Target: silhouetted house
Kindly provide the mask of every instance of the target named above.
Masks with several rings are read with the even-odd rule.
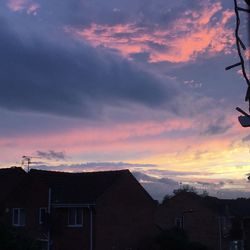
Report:
[[[13,167],[11,168],[4,168],[0,169],[0,223],[2,219],[3,219],[5,206],[5,200],[15,187],[17,187],[26,175],[25,171],[24,171],[20,168]]]
[[[191,241],[199,242],[208,247],[208,249],[215,250],[250,250],[250,199],[224,200],[213,197],[203,197],[191,192],[181,192],[163,203],[158,209],[156,216],[156,222],[159,228],[163,229],[167,229],[175,227],[182,229],[186,231]]]
[[[38,239],[41,244],[41,249],[62,250],[108,250],[112,249],[121,250],[125,250],[148,249],[154,228],[153,223],[153,214],[155,207],[155,202],[143,188],[128,170],[100,172],[78,173],[72,173],[45,171],[32,169],[25,177],[21,184],[12,191],[5,203],[5,223],[9,224],[18,229],[27,231],[33,238]]]

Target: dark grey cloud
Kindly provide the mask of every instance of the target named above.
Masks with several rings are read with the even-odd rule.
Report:
[[[97,0],[88,0],[84,1],[76,0],[69,1],[65,0],[61,0],[59,5],[57,1],[43,0],[37,1],[41,6],[40,13],[55,22],[74,25],[87,25],[92,22],[111,25],[130,22],[131,23],[137,23],[142,25],[153,26],[154,22],[160,25],[167,24],[172,21],[176,17],[177,13],[182,13],[187,6],[186,2],[180,1],[167,2],[162,0],[129,0],[125,1],[119,0],[111,0],[107,1]],[[201,7],[198,0],[192,0],[193,4],[189,4],[189,9],[200,9]],[[43,9],[52,11],[48,12],[44,11]]]
[[[232,189],[228,190],[230,189],[220,189],[222,190],[218,191],[215,193],[213,194],[219,198],[228,199],[247,198],[250,198],[250,192],[246,190]]]
[[[207,188],[220,188],[224,186],[225,184],[225,182],[221,181],[217,183],[206,182],[198,181],[197,184]]]
[[[166,195],[172,195],[174,190],[180,188],[180,184],[185,185],[189,185],[195,188],[200,195],[204,192],[204,189],[209,191],[209,195],[227,199],[241,197],[250,197],[250,192],[248,191],[240,190],[236,188],[225,188],[225,184],[231,184],[235,183],[231,180],[222,180],[215,182],[208,182],[204,180],[196,181],[189,182],[185,181],[181,181],[181,179],[177,177],[178,181],[172,175],[170,179],[165,177],[157,178],[149,174],[148,174],[147,170],[142,172],[138,171],[133,172],[133,174],[137,179],[154,198],[161,200]],[[165,176],[170,176],[166,174]]]
[[[0,108],[0,137],[2,138],[11,139],[14,135],[14,137],[22,135],[23,136],[28,134],[32,135],[55,131],[58,133],[65,133],[68,129],[72,129],[72,128],[86,125],[87,121],[80,119],[74,119],[60,116],[42,115],[39,113],[37,114],[29,112],[11,112],[8,110]],[[14,138],[13,142],[16,140]]]
[[[232,126],[232,124],[229,124],[225,118],[225,117],[222,116],[212,122],[208,124],[202,132],[201,134],[206,135],[215,135],[222,134],[228,131]]]
[[[142,185],[152,196],[153,197],[158,200],[161,201],[165,195],[169,195],[172,194],[173,190],[179,188],[179,182],[176,181],[176,180],[168,178],[157,178],[138,171],[133,172],[133,174],[135,177]]]
[[[139,53],[134,53],[130,54],[131,58],[136,61],[141,62],[147,62],[149,58],[150,54],[149,52],[143,52]]]
[[[34,20],[41,23],[47,27],[56,26],[63,26],[67,25],[74,26],[87,26],[92,23],[95,23],[107,25],[111,25],[129,23],[133,23],[141,27],[153,28],[157,25],[159,27],[163,27],[167,29],[169,25],[175,22],[178,17],[183,14],[187,9],[199,11],[203,6],[202,2],[198,0],[182,1],[181,0],[175,1],[153,0],[155,1],[147,0],[129,0],[125,1],[121,0],[111,0],[107,1],[99,0],[87,0],[83,1],[79,0],[70,0],[72,1],[64,0],[59,1],[43,0],[35,0],[31,2],[38,3],[40,7],[37,11],[37,17],[35,18],[26,14],[27,10],[20,11],[18,14],[23,16],[23,21],[31,27],[35,25],[29,23],[34,23]],[[0,8],[5,12],[9,11],[6,7],[7,0],[5,0],[0,3]],[[10,19],[16,17],[10,15]],[[38,30],[42,30],[40,26]]]
[[[173,186],[178,186],[179,184],[178,182],[169,178],[159,178],[153,177],[149,175],[145,174],[144,173],[135,171],[134,173],[133,171],[133,174],[138,180],[144,182],[142,181],[153,182],[157,182],[172,186],[175,185]]]
[[[106,106],[119,107],[125,106],[129,103],[131,105],[140,105],[152,108],[168,108],[173,105],[175,96],[178,95],[178,91],[170,82],[166,83],[155,75],[143,70],[134,64],[111,53],[106,53],[101,49],[97,51],[90,47],[65,38],[64,43],[60,42],[60,35],[57,41],[46,41],[42,39],[38,39],[31,36],[29,40],[16,34],[9,29],[7,25],[0,19],[1,40],[0,41],[0,66],[1,70],[0,77],[1,86],[0,97],[0,107],[12,110],[42,112],[68,116],[85,117],[98,117]]]
[[[250,135],[248,135],[242,138],[243,143],[244,142],[249,142],[250,140]]]
[[[57,152],[53,150],[45,151],[47,152],[43,151],[39,151],[39,150],[36,152],[38,157],[40,157],[44,159],[51,160],[65,160],[66,158],[65,153],[63,152]]]

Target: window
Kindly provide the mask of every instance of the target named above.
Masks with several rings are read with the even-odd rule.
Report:
[[[232,224],[230,219],[226,217],[221,217],[221,227],[222,233],[224,238],[228,237],[230,233],[230,231],[232,228]]]
[[[244,245],[242,240],[233,240],[235,241],[231,241],[230,244],[230,250],[240,250],[244,249],[244,246],[242,245]]]
[[[184,229],[184,218],[182,217],[178,217],[176,218],[175,219],[175,226],[179,229]]]
[[[83,212],[82,208],[69,208],[68,213],[68,226],[73,227],[82,227],[83,223]]]
[[[14,226],[18,226],[16,227],[21,226],[19,227],[24,226],[25,226],[25,210],[22,208],[13,208],[12,221],[12,225]]]
[[[39,211],[39,224],[45,224],[46,220],[47,210],[47,208],[43,207],[44,208],[40,208]]]

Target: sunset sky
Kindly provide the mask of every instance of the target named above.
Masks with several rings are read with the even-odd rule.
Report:
[[[130,169],[141,183],[157,200],[183,184],[188,184],[222,198],[250,196],[250,183],[246,180],[250,170],[250,128],[242,128],[238,122],[237,106],[247,110],[247,105],[244,101],[246,85],[238,67],[226,72],[224,68],[238,62],[234,36],[235,18],[233,8],[233,1],[201,0],[125,0],[1,0],[0,6],[0,167],[20,166],[23,155],[32,156],[32,167],[37,168],[71,171],[85,171]],[[242,21],[241,34],[246,41],[246,14],[241,12]],[[243,1],[240,6],[245,7]],[[246,52],[245,59],[249,58]]]

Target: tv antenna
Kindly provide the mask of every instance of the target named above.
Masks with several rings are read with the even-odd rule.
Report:
[[[31,171],[30,170],[30,164],[35,163],[37,162],[34,162],[30,161],[34,158],[40,158],[42,157],[29,156],[23,155],[25,156],[22,156],[21,164],[24,169],[25,163],[27,164],[27,172]]]

